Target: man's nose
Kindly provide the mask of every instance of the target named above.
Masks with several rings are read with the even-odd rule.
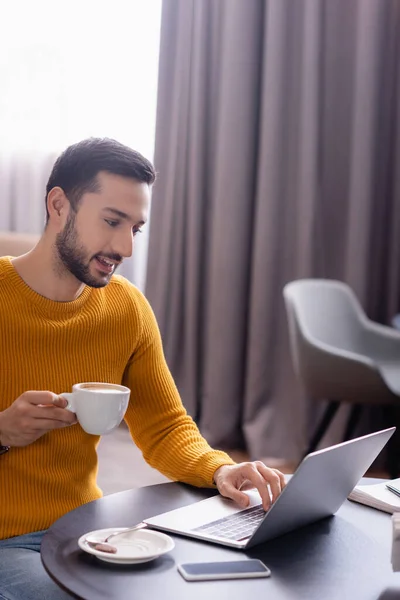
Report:
[[[120,255],[124,258],[128,258],[132,255],[133,249],[133,233],[131,232],[127,234],[120,235],[115,239],[114,248],[114,252]]]

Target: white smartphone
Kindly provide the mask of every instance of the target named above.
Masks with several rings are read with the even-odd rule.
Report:
[[[177,566],[179,572],[185,580],[190,581],[213,580],[268,577],[272,574],[269,569],[262,561],[255,559],[247,560],[224,561],[210,562],[204,562],[180,564]]]

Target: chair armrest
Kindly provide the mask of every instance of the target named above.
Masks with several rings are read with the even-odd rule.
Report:
[[[360,351],[362,351],[378,363],[399,363],[400,367],[400,332],[390,327],[379,324],[367,319],[362,324],[359,341],[360,345]]]

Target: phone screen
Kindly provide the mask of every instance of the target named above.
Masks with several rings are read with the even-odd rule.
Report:
[[[209,578],[217,579],[218,578],[236,578],[245,577],[270,576],[270,570],[259,560],[251,559],[249,560],[208,562],[190,563],[183,564],[178,566],[179,570],[184,577],[192,579]]]

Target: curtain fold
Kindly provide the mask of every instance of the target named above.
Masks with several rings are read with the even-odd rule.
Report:
[[[302,453],[322,406],[305,397],[293,373],[288,344],[282,289],[286,282],[301,277],[334,277],[350,283],[371,317],[387,322],[398,308],[400,277],[399,260],[399,66],[400,4],[395,0],[251,0],[163,0],[159,88],[155,156],[158,178],[153,196],[147,283],[147,294],[159,320],[166,356],[185,404],[210,443],[225,448],[245,446],[253,457],[274,456],[296,461]],[[330,441],[337,441],[346,410],[339,416]]]

